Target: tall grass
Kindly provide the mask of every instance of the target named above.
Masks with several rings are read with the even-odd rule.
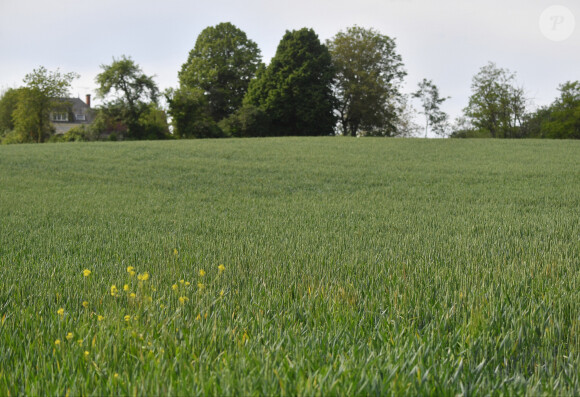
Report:
[[[264,139],[0,146],[0,395],[203,394],[218,395],[525,394],[569,395],[580,394],[580,146],[577,142],[288,138]]]

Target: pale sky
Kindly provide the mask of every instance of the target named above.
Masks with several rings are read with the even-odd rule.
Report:
[[[557,86],[569,80],[580,80],[580,0],[360,0],[301,0],[287,1],[265,0],[212,0],[206,1],[188,0],[0,0],[0,89],[20,86],[25,75],[41,65],[50,70],[79,73],[82,77],[73,83],[71,95],[83,98],[88,93],[94,94],[96,87],[94,80],[102,64],[110,64],[115,56],[128,55],[149,75],[153,75],[161,90],[177,86],[177,74],[202,29],[223,22],[232,22],[258,44],[266,64],[275,53],[276,48],[285,31],[304,27],[313,28],[323,42],[353,24],[374,29],[395,39],[408,74],[403,91],[409,93],[416,90],[417,84],[424,77],[434,81],[443,96],[452,96],[442,107],[454,118],[461,114],[468,101],[472,77],[489,61],[517,73],[517,79],[536,106],[550,104],[558,94]],[[544,10],[553,5],[566,6],[575,20],[575,25],[568,14],[565,19],[551,18],[552,30],[575,27],[569,37],[562,41],[551,41],[540,29],[540,18]]]

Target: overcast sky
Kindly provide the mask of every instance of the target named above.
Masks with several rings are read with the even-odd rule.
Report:
[[[145,73],[156,76],[156,81],[161,89],[177,86],[177,74],[193,46],[198,35],[205,27],[231,21],[257,43],[266,63],[275,54],[276,48],[285,31],[305,27],[313,28],[323,42],[348,26],[372,27],[395,39],[408,73],[404,89],[406,93],[413,92],[421,78],[432,79],[439,87],[442,95],[452,97],[443,107],[453,118],[459,115],[469,99],[471,78],[489,61],[517,73],[517,79],[537,106],[548,104],[558,95],[557,86],[568,80],[580,80],[580,0],[574,0],[331,0],[300,0],[286,1],[264,0],[64,0],[0,0],[0,89],[20,86],[25,75],[41,65],[50,70],[79,73],[82,77],[74,82],[72,95],[81,97],[95,90],[94,78],[100,71],[100,65],[112,63],[112,57],[129,56],[140,65]],[[566,18],[550,17],[551,30],[574,29],[566,40],[552,41],[541,30],[540,18],[545,9],[555,4],[565,6],[576,20],[575,26],[569,14]]]

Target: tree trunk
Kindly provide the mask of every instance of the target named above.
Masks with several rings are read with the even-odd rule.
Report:
[[[43,116],[43,112],[41,111],[39,111],[39,116],[38,135],[38,143],[42,143],[42,136],[44,127]]]

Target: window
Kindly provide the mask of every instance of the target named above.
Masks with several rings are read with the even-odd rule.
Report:
[[[75,120],[78,121],[86,121],[86,115],[82,114],[75,114]]]
[[[64,120],[64,122],[68,121],[68,113],[52,113],[52,121],[63,122]]]

